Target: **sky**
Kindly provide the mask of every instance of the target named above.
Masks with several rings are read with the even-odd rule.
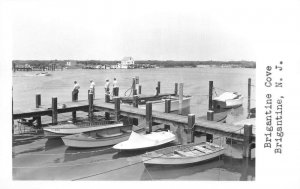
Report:
[[[255,1],[241,1],[235,0],[217,1],[185,0],[187,1],[170,0],[158,1],[154,0],[148,1],[143,0],[137,1],[128,0],[96,1],[70,1],[66,0],[62,1],[54,0],[49,1],[39,0],[13,0],[11,4],[12,46],[12,59],[72,59],[87,60],[91,59],[110,60],[119,60],[126,56],[131,56],[137,60],[255,60],[258,50],[260,50],[261,44],[274,39],[278,40],[278,34],[284,29],[277,26],[284,24],[289,27],[293,26],[294,14],[282,18],[279,11],[290,12],[296,12],[293,4],[272,1],[272,3],[252,3]]]

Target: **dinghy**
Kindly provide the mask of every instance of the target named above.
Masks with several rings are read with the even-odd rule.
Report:
[[[95,124],[74,124],[70,123],[53,126],[43,128],[45,137],[50,138],[62,137],[68,135],[92,131],[104,129],[118,127],[122,127],[123,125],[123,123],[117,123],[114,121],[100,121],[102,122],[98,122]]]
[[[70,147],[83,148],[90,148],[107,146],[114,145],[121,142],[128,140],[131,131],[134,131],[138,133],[142,133],[145,132],[145,128],[135,126],[131,126],[131,128],[127,128],[130,126],[125,126],[127,127],[119,127],[119,129],[113,128],[104,129],[86,132],[68,136],[62,137],[62,139],[65,145]]]
[[[149,134],[144,134],[146,135],[139,134],[133,131],[132,132],[128,140],[117,144],[114,146],[113,147],[114,149],[123,150],[136,150],[149,148],[159,146],[173,141],[177,138],[176,137],[172,132],[168,131],[153,132]]]
[[[206,142],[202,142],[197,144],[193,143],[185,145],[179,145],[165,148],[157,150],[152,152],[148,152],[142,155],[142,159],[144,163],[144,164],[169,165],[180,165],[187,164],[196,163],[215,158],[221,155],[225,152],[224,148],[215,144]]]
[[[215,97],[213,100],[215,109],[216,108],[232,108],[241,106],[243,103],[243,95],[239,94],[235,92],[226,92],[220,95],[221,96]]]

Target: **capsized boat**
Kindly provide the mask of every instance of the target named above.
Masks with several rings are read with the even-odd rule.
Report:
[[[45,137],[50,138],[62,137],[68,135],[69,135],[86,132],[110,128],[118,127],[122,127],[123,125],[123,123],[118,123],[114,121],[105,120],[105,121],[98,122],[95,124],[76,124],[70,123],[53,126],[43,128],[44,133]]]
[[[132,126],[129,129],[129,125],[124,127],[112,128],[97,130],[66,136],[61,138],[66,146],[78,148],[90,148],[107,146],[114,145],[121,142],[128,140],[129,137],[132,130],[133,131],[139,133],[144,133],[146,129],[142,127]]]
[[[168,165],[179,165],[195,163],[201,162],[207,160],[212,159],[219,156],[224,154],[225,150],[224,148],[218,145],[211,143],[205,142],[201,142],[203,143],[193,143],[185,145],[181,145],[173,146],[146,153],[142,155],[142,159],[144,163],[145,164]]]
[[[239,94],[235,92],[226,92],[224,93],[223,93],[219,96],[214,98],[213,101],[215,109],[216,108],[232,108],[242,106],[243,102],[243,95]]]
[[[128,140],[117,144],[113,146],[114,149],[123,150],[136,150],[149,148],[159,146],[173,141],[177,138],[176,137],[171,131],[166,131],[152,132],[149,134],[142,135],[133,131],[132,131],[130,136]]]

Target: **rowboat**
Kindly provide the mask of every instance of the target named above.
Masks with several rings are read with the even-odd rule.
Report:
[[[165,112],[165,102],[168,98],[169,99],[171,100],[170,112],[177,111],[179,110],[179,98],[175,96],[168,96],[157,100],[146,101],[152,103],[152,110],[154,111]],[[190,99],[192,99],[188,96],[184,97],[183,96],[182,104],[183,112],[185,112],[184,115],[190,113]],[[141,104],[140,106],[139,104],[139,108],[144,109],[146,109],[146,105],[145,104]]]
[[[144,163],[144,164],[165,165],[179,165],[195,163],[201,162],[207,160],[212,159],[221,155],[225,152],[224,148],[215,144],[206,142],[201,142],[203,143],[196,143],[198,144],[193,143],[185,145],[181,145],[173,146],[146,153],[142,155],[142,159]]]
[[[47,72],[40,72],[42,73],[37,73],[36,76],[51,76],[51,74]]]
[[[243,103],[243,95],[239,94],[235,92],[226,92],[215,98],[213,99],[214,107],[217,108],[232,108],[241,106]]]
[[[110,129],[112,128],[92,131],[66,136],[61,138],[66,146],[80,148],[90,148],[107,146],[114,145],[121,142],[128,140],[130,133],[132,130],[138,133],[142,133],[145,132],[145,128],[143,128],[135,126],[131,126],[131,129],[127,126],[126,128],[122,127],[119,127],[119,129]]]
[[[113,121],[100,121],[102,122],[98,122],[95,124],[76,124],[70,123],[53,126],[43,128],[44,133],[45,137],[50,138],[63,137],[63,136],[86,132],[99,130],[104,129],[122,127],[123,125],[123,123],[117,123]]]
[[[149,134],[144,134],[146,135],[139,134],[133,131],[132,132],[128,140],[117,144],[113,146],[114,149],[123,150],[136,150],[150,148],[158,146],[174,141],[176,138],[176,137],[172,132],[168,131],[153,132]]]

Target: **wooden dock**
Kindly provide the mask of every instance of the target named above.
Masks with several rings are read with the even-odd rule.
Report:
[[[244,147],[245,149],[243,153],[245,157],[249,157],[250,149],[255,140],[255,131],[251,125],[246,125],[243,127],[231,124],[223,123],[223,122],[227,115],[227,112],[218,113],[214,113],[210,106],[206,116],[197,117],[193,114],[186,115],[182,115],[170,113],[170,100],[165,100],[165,112],[152,111],[152,103],[147,101],[145,109],[139,108],[137,103],[133,103],[133,106],[128,104],[121,104],[121,98],[118,97],[114,99],[114,103],[109,103],[102,99],[93,99],[93,94],[89,94],[89,100],[84,100],[76,101],[76,99],[71,99],[75,101],[57,103],[57,97],[52,98],[52,104],[44,105],[40,105],[41,99],[40,95],[36,95],[36,107],[27,109],[13,109],[13,119],[19,119],[32,117],[41,120],[40,116],[52,116],[52,124],[57,124],[57,114],[71,112],[74,119],[76,119],[76,111],[83,111],[88,112],[91,117],[94,111],[103,111],[107,115],[114,114],[115,119],[119,121],[120,116],[124,116],[146,121],[146,126],[149,127],[149,132],[151,132],[153,123],[156,123],[168,125],[172,125],[176,127],[181,127],[185,129],[189,137],[188,142],[194,142],[194,133],[195,131],[207,134],[208,141],[212,141],[213,139],[212,135],[230,138],[237,140],[244,141]],[[180,84],[179,89],[179,99],[182,98],[182,91],[183,85]],[[175,91],[174,95],[177,95],[178,85],[175,85]],[[212,86],[211,81],[209,86]]]

